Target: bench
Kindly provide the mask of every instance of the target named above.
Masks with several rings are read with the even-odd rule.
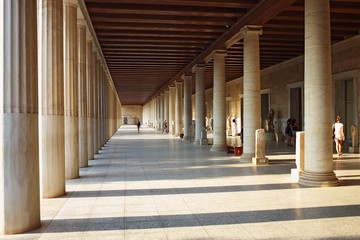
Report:
[[[234,156],[241,156],[243,152],[243,147],[238,145],[228,145],[227,147],[227,151],[228,155],[230,153],[234,153]]]

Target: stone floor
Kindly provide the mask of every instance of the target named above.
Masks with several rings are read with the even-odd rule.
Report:
[[[98,239],[128,239],[150,240],[163,239],[171,240],[180,239],[202,240],[209,239],[229,240],[234,239],[360,239],[360,156],[356,154],[345,154],[338,159],[334,154],[334,163],[335,171],[342,184],[340,187],[324,188],[313,188],[301,187],[291,179],[290,172],[294,165],[294,147],[288,147],[283,143],[272,142],[266,146],[271,165],[254,167],[250,164],[241,163],[232,154],[209,152],[210,146],[197,146],[144,127],[138,135],[135,126],[123,126],[112,138],[104,149],[97,154],[95,160],[89,162],[90,167],[81,169],[81,178],[67,181],[67,195],[61,198],[41,200],[42,227],[36,231],[17,235],[0,236],[0,239]]]

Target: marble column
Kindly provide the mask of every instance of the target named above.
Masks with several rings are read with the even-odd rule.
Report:
[[[188,141],[190,141],[190,127],[192,119],[192,110],[191,91],[191,82],[192,74],[190,73],[186,73],[184,77],[184,136],[183,140]]]
[[[64,0],[64,83],[65,105],[65,173],[66,179],[74,179],[79,177],[79,134],[78,111],[78,60],[77,37],[77,0]]]
[[[156,118],[155,119],[155,127],[158,131],[159,129],[159,124],[160,108],[160,97],[159,94],[156,98],[155,107]]]
[[[175,84],[176,88],[175,99],[175,132],[174,136],[179,136],[180,133],[182,133],[182,108],[181,110],[182,104],[182,82],[180,81],[176,81]]]
[[[170,116],[169,111],[169,89],[167,89],[165,90],[164,99],[164,120],[168,121],[167,122],[168,128],[169,131],[169,114]]]
[[[97,151],[98,153],[102,146],[101,139],[101,133],[102,135],[101,128],[101,93],[100,95],[101,89],[101,82],[103,70],[103,66],[101,60],[99,52],[98,54],[98,77],[96,83],[96,97],[97,101],[94,103],[96,103],[97,119],[97,123],[96,127],[97,133]]]
[[[39,106],[40,110],[39,123],[40,166],[41,176],[41,189],[43,198],[49,198],[63,196],[65,193],[65,136],[64,113],[64,74],[63,27],[63,2],[54,0],[41,0],[40,5],[41,13],[39,26],[42,28],[39,31],[41,36],[39,39],[39,55],[40,59],[39,64]]]
[[[94,135],[94,106],[93,108],[94,103],[93,92],[94,82],[93,75],[94,71],[93,66],[93,41],[91,36],[88,32],[87,34],[86,51],[86,88],[87,94],[86,92],[87,102],[87,136],[88,152],[87,157],[88,155],[88,160],[90,160],[94,159],[94,139],[93,141]]]
[[[174,133],[175,135],[174,123],[175,125],[175,86],[171,85],[169,88],[169,124],[168,122],[169,129],[169,133],[173,135]]]
[[[225,64],[226,50],[215,50],[213,54],[214,62],[214,73],[213,96],[213,124],[214,128],[213,135],[213,144],[210,151],[226,151],[226,89],[225,80],[226,82],[225,75]]]
[[[198,64],[196,67],[196,75],[195,94],[196,100],[195,105],[196,103],[195,109],[196,113],[195,132],[195,139],[194,143],[195,145],[199,145],[201,140],[201,136],[203,129],[205,126],[205,78],[204,80],[205,75],[205,71],[206,65],[204,64]]]
[[[40,199],[39,176],[39,147],[38,124],[38,96],[37,41],[37,8],[36,1],[6,0],[0,2],[0,55],[0,92],[1,96],[0,105],[0,144],[2,148],[0,158],[0,234],[14,234],[29,231],[40,226]]]
[[[98,151],[98,131],[97,127],[98,119],[97,105],[98,101],[97,96],[97,84],[98,80],[99,64],[97,58],[96,46],[93,45],[93,83],[92,90],[93,100],[93,116],[94,114],[93,123],[93,151],[95,155]]]
[[[160,130],[163,130],[164,113],[164,92],[163,92],[161,93],[160,94],[160,120],[159,118],[160,124]]]
[[[245,26],[241,31],[244,43],[243,56],[244,61],[243,90],[244,112],[244,117],[243,128],[244,132],[243,143],[243,153],[240,159],[241,162],[252,162],[252,159],[255,155],[255,131],[261,128],[261,104],[260,81],[260,60],[259,39],[259,35],[262,34],[262,30],[261,26]]]
[[[86,81],[87,83],[86,76],[86,49],[87,45],[86,40],[86,21],[83,19],[78,19],[78,84],[79,94],[78,92],[79,100],[79,167],[88,167],[88,156],[87,125],[88,116],[87,111],[87,88]]]
[[[304,83],[305,89],[304,93],[305,105],[305,148],[304,171],[298,182],[302,185],[315,187],[326,186],[335,186],[340,184],[333,170],[333,153],[332,128],[332,75],[331,53],[330,20],[330,5],[329,0],[317,1],[305,0],[305,78]],[[321,122],[321,128],[318,127]]]

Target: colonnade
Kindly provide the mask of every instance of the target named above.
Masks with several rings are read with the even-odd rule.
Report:
[[[0,52],[2,56],[0,60],[1,83],[0,141],[2,150],[0,161],[0,234],[7,234],[25,232],[40,226],[40,195],[44,198],[58,197],[65,194],[65,180],[79,177],[79,167],[87,167],[89,162],[120,125],[121,105],[110,75],[86,13],[78,14],[78,0],[39,0],[39,7],[35,1],[5,0],[0,2]],[[331,71],[330,10],[329,1],[319,1],[305,0],[305,155],[304,172],[299,181],[302,185],[315,186],[333,186],[339,184],[333,171],[332,158],[331,124],[332,112],[330,101],[332,96]],[[246,26],[241,30],[244,47],[244,140],[242,161],[249,162],[255,151],[255,130],[260,128],[260,60],[259,40],[262,30],[261,26]],[[168,121],[170,133],[176,136],[183,132],[188,140],[189,118],[191,122],[191,89],[189,85],[190,75],[186,74],[184,84],[180,78],[144,106],[149,118],[148,124],[160,130],[164,120]],[[225,96],[226,49],[217,49],[213,54],[213,90],[214,128],[213,151],[223,151],[226,146]],[[207,63],[201,63],[194,68],[196,72],[196,109],[195,144],[199,144],[205,116],[204,71]],[[323,127],[317,127],[320,121]],[[182,100],[183,92],[186,102]]]
[[[62,1],[48,0],[30,1],[16,0],[5,0],[0,2],[0,57],[1,86],[0,141],[3,150],[0,157],[0,234],[9,234],[25,232],[40,226],[40,198],[51,198],[63,196],[66,192],[65,179],[79,178],[79,167],[87,167],[88,163],[120,126],[121,104],[94,34],[90,34],[90,21],[84,19],[87,13],[82,14],[77,0],[66,0]]]
[[[329,1],[317,1],[305,0],[305,7],[305,120],[306,124],[305,143],[305,168],[304,173],[299,182],[304,185],[313,186],[330,186],[337,185],[338,181],[333,171],[332,158],[331,122],[332,118],[331,99],[332,94],[331,67],[330,16]],[[243,42],[243,58],[244,63],[243,88],[244,113],[243,126],[243,153],[239,161],[250,163],[255,154],[255,131],[261,127],[260,58],[260,49],[259,45],[262,26],[246,25],[240,31]],[[211,151],[224,151],[226,147],[226,91],[225,84],[226,69],[225,65],[227,50],[223,47],[212,52],[213,68],[213,142]],[[191,97],[192,91],[189,82],[193,80],[190,74],[185,73],[183,77],[174,82],[176,90],[174,94],[174,85],[170,85],[169,89],[170,95],[168,102],[170,110],[175,110],[174,118],[169,116],[170,121],[175,123],[174,131],[170,129],[170,133],[177,137],[180,133],[184,133],[184,140],[189,140],[189,132],[191,117]],[[196,65],[193,69],[195,73],[195,125],[195,145],[199,145],[205,121],[205,103],[204,74],[207,62]],[[158,121],[155,116],[164,116],[158,105],[164,104],[160,94],[144,105],[144,111],[150,123]],[[323,128],[318,129],[318,122],[324,123]]]

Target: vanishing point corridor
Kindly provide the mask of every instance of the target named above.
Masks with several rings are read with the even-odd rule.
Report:
[[[0,236],[0,239],[120,239],[152,239],[189,239],[193,240],[218,239],[228,240],[233,239],[358,239],[360,235],[360,161],[356,154],[346,154],[340,159],[334,159],[334,169],[341,183],[340,187],[316,188],[300,187],[290,176],[291,168],[295,168],[293,148],[286,147],[284,143],[269,145],[267,151],[271,163],[267,166],[256,166],[239,162],[238,158],[230,154],[209,151],[210,146],[199,147],[150,128],[143,127],[139,135],[135,126],[123,125],[90,164],[88,168],[81,168],[81,178],[67,181],[67,193],[65,197],[41,200],[42,227],[36,231],[16,235]]]

